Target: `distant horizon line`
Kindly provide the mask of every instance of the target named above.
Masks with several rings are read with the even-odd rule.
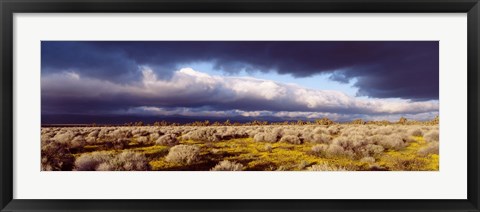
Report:
[[[296,120],[274,121],[254,120],[244,122],[234,121],[230,121],[230,119],[225,119],[225,121],[212,121],[208,120],[198,121],[193,121],[182,123],[163,120],[155,121],[156,122],[133,121],[122,123],[107,123],[109,124],[101,123],[59,123],[55,124],[51,123],[42,123],[40,127],[65,127],[69,126],[73,127],[78,126],[244,126],[267,125],[322,125],[345,124],[361,124],[359,125],[373,124],[439,124],[439,118],[438,114],[435,118],[428,120],[415,120],[402,117],[397,121],[379,120],[373,120],[353,119],[349,121],[334,121],[326,117],[314,119],[313,121],[306,121],[300,119]]]

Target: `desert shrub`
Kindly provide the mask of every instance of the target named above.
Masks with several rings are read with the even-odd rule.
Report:
[[[341,156],[345,154],[344,148],[341,146],[335,144],[331,144],[326,151],[327,156],[331,156],[332,157],[337,156]]]
[[[55,135],[53,139],[58,142],[61,143],[69,144],[73,139],[76,135],[72,131],[68,130],[69,131],[60,132]]]
[[[69,142],[69,147],[72,148],[78,148],[82,147],[86,145],[86,141],[84,137],[80,135],[75,137]]]
[[[343,131],[339,134],[343,137],[347,137],[349,136],[363,134],[364,132],[362,128],[361,127],[363,126],[358,126],[352,127],[350,126],[346,128],[342,130]]]
[[[104,152],[95,152],[81,155],[75,162],[75,170],[80,171],[142,171],[150,169],[146,157],[142,153],[138,153],[131,151],[124,151],[117,155],[114,155],[110,153]]]
[[[264,141],[265,133],[258,133],[254,135],[253,140],[259,142],[260,142]]]
[[[399,135],[393,134],[394,135],[384,136],[380,136],[380,138],[378,142],[378,144],[382,146],[386,149],[400,150],[401,149],[406,146],[403,138]]]
[[[100,129],[100,130],[97,135],[97,138],[102,138],[102,139],[106,137],[108,135],[109,131],[108,129],[104,128]]]
[[[135,140],[137,143],[145,145],[149,145],[150,143],[149,138],[146,136],[138,136],[140,137],[136,137]]]
[[[253,138],[254,136],[260,133],[258,130],[259,129],[247,129],[246,132],[248,136]]]
[[[254,141],[261,142],[269,142],[273,143],[278,141],[278,135],[274,133],[258,133],[253,137]]]
[[[225,161],[222,161],[210,170],[213,171],[242,171],[244,168],[245,167],[241,164],[236,162],[231,162],[227,160],[223,160]]]
[[[298,130],[294,129],[286,129],[282,131],[282,135],[284,136],[287,135],[291,135],[299,137],[298,136],[300,135]]]
[[[364,135],[367,136],[373,136],[374,134],[373,130],[372,125],[367,125],[364,131]]]
[[[369,141],[364,135],[355,133],[356,134],[350,134],[347,136],[340,136],[334,139],[332,143],[332,144],[340,146],[345,150],[356,152],[358,151],[366,145],[369,144]]]
[[[123,152],[117,155],[112,159],[100,164],[97,168],[97,171],[144,171],[149,170],[149,167],[148,162],[146,158],[142,153],[138,153],[131,151],[123,151]]]
[[[121,129],[116,129],[112,131],[108,134],[108,137],[111,139],[120,139],[131,138],[132,136],[131,132],[129,131],[125,131]]]
[[[313,139],[313,136],[314,134],[310,132],[305,132],[305,128],[304,131],[300,133],[300,134],[299,138],[303,141],[305,142],[310,141],[314,140]]]
[[[103,152],[93,152],[91,153],[83,154],[75,160],[75,170],[78,171],[93,171],[97,170],[98,166],[101,164],[113,159],[113,155],[109,153]]]
[[[393,159],[392,164],[389,168],[393,171],[414,171],[425,170],[425,167],[426,161],[416,157],[412,158],[403,158],[399,157]]]
[[[195,162],[199,159],[200,152],[200,148],[198,146],[186,145],[176,145],[170,149],[168,154],[165,159],[169,162],[185,164],[191,164]]]
[[[142,130],[137,128],[133,128],[131,131],[131,133],[135,136],[139,136],[140,135]]]
[[[401,117],[398,122],[400,124],[407,124],[408,120],[404,117]]]
[[[335,123],[329,119],[325,117],[324,118],[315,120],[315,123],[319,125],[331,125]]]
[[[373,134],[376,135],[388,135],[392,134],[393,130],[393,127],[391,126],[381,126],[379,127],[374,130],[373,129]]]
[[[367,123],[363,120],[361,119],[360,119],[356,119],[350,122],[352,124],[356,124],[363,125]]]
[[[432,154],[439,154],[439,143],[437,142],[432,142],[427,145],[427,146],[422,148],[418,150],[418,155],[422,156],[426,156]]]
[[[281,127],[275,127],[271,128],[267,128],[265,129],[265,133],[266,133],[273,138],[274,137],[278,139],[284,134],[284,131],[285,129]],[[293,133],[295,132],[290,132]]]
[[[366,145],[357,152],[363,156],[377,156],[381,154],[385,150],[383,146],[372,144],[368,144]]]
[[[128,145],[130,142],[130,140],[122,138],[118,138],[110,141],[106,141],[104,144],[107,149],[112,149],[121,150],[128,146]]]
[[[67,148],[78,148],[84,146],[86,142],[82,135],[77,135],[77,133],[71,131],[71,130],[67,130],[69,131],[60,132],[56,134],[52,139],[58,143],[64,144]]]
[[[360,162],[369,163],[369,164],[374,163],[375,163],[375,158],[373,157],[362,157],[364,158],[360,159]]]
[[[319,156],[325,156],[329,147],[327,144],[319,144],[312,146],[311,150],[314,155]]]
[[[153,141],[156,142],[161,135],[159,134],[161,133],[155,132],[153,134],[152,132],[149,136],[149,141]]]
[[[164,145],[173,146],[178,144],[179,142],[175,134],[166,134],[164,135],[159,137],[155,142],[155,144],[160,145]]]
[[[414,136],[423,136],[423,132],[422,132],[421,128],[412,128],[414,129],[410,129],[408,132],[409,135]]]
[[[42,136],[43,134],[51,132],[51,128],[41,128],[41,132]]]
[[[270,132],[265,133],[264,140],[264,141],[273,143],[278,141],[279,137],[279,136],[278,132],[274,131]]]
[[[405,143],[409,143],[414,142],[416,141],[414,137],[410,136],[403,135],[402,138]]]
[[[215,128],[209,127],[205,127],[203,128],[199,128],[191,131],[182,136],[181,138],[185,140],[193,140],[198,141],[213,142],[220,141],[221,139],[221,135],[217,134],[217,130]]]
[[[348,142],[348,149],[350,149],[354,150],[364,146],[370,143],[367,137],[362,134],[355,134],[348,137],[347,136]]]
[[[332,139],[332,136],[331,136],[327,134],[313,134],[311,140],[309,141],[316,143],[327,143],[325,144],[331,143]]]
[[[327,132],[331,135],[336,135],[340,133],[341,128],[337,125],[332,125],[328,127]]]
[[[328,146],[327,153],[330,155],[342,155],[344,151],[343,147],[337,144],[333,144]]]
[[[349,170],[345,167],[339,166],[333,166],[327,163],[322,163],[314,165],[313,165],[307,169],[310,171],[347,171]]]
[[[424,138],[426,142],[438,142],[439,140],[439,134],[438,130],[432,130],[430,131],[424,135]]]
[[[340,146],[343,148],[348,148],[349,144],[349,139],[346,137],[340,136],[336,138],[335,138],[332,143],[332,144]]]
[[[298,136],[292,135],[284,135],[280,140],[280,142],[285,142],[293,144],[302,144],[302,142]]]
[[[187,128],[185,128],[181,127],[183,128],[175,127],[177,128],[169,129],[162,129],[160,130],[162,134],[176,134],[174,135],[178,136],[184,133],[186,133],[190,130]]]
[[[132,136],[137,137],[144,136],[148,136],[150,133],[143,128],[138,128],[136,129],[131,131]]]
[[[45,141],[52,140],[52,139],[55,134],[54,132],[46,132],[42,131],[41,137],[41,141]]]
[[[220,133],[221,140],[228,140],[233,139],[244,138],[248,137],[249,134],[242,128],[238,127],[226,127],[223,132]]]
[[[329,134],[329,131],[328,133],[327,128],[323,127],[317,127],[311,132],[314,134]]]
[[[325,117],[325,118],[315,120],[316,125],[317,124],[324,125],[331,125],[336,123],[331,120]]]
[[[89,145],[96,144],[96,139],[97,138],[88,136],[85,138],[86,144],[91,144]]]
[[[96,129],[98,130],[95,130],[89,133],[87,137],[97,138],[100,131],[101,130]]]
[[[49,141],[51,142],[45,141],[47,142],[42,142],[41,153],[41,166],[43,171],[69,171],[73,169],[75,159],[65,144],[60,143],[53,141]]]

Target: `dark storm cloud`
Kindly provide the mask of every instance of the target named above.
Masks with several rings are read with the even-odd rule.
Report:
[[[211,62],[216,69],[226,72],[237,72],[242,70],[267,72],[274,71],[283,74],[291,74],[296,77],[309,77],[317,74],[328,73],[332,74],[330,79],[342,82],[347,82],[356,78],[355,85],[359,90],[359,95],[383,98],[392,97],[417,100],[438,100],[439,80],[439,61],[438,42],[430,41],[401,41],[367,42],[363,41],[353,42],[340,41],[336,42],[328,41],[321,42],[317,41],[275,41],[243,42],[222,41],[216,42],[189,41],[131,42],[67,42],[43,41],[42,46],[42,74],[47,74],[69,70],[78,72],[83,76],[123,83],[128,83],[142,78],[139,66],[147,65],[152,68],[160,78],[170,77],[175,69],[181,64],[196,62]]]
[[[42,75],[57,72],[70,71],[74,71],[86,76],[90,76],[96,78],[127,82],[138,76],[137,63],[134,58],[131,58],[122,51],[115,51],[100,47],[94,42],[56,42],[42,41],[41,55],[42,59],[41,63],[42,71]]]
[[[152,69],[142,68],[142,80],[135,84],[116,83],[83,76],[73,73],[57,73],[42,77],[42,113],[48,114],[63,113],[109,113],[121,111],[127,111],[137,108],[187,108],[190,112],[206,109],[216,111],[229,111],[234,110],[253,111],[288,112],[308,112],[352,114],[379,115],[392,114],[424,113],[438,110],[438,101],[424,101],[412,102],[405,100],[364,99],[352,97],[338,91],[316,90],[304,88],[298,85],[278,83],[274,81],[243,77],[213,76],[187,68],[174,72],[169,80],[158,79]]]

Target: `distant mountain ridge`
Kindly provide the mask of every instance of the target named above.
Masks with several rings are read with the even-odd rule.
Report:
[[[117,125],[132,122],[138,122],[140,121],[146,124],[152,124],[155,122],[166,121],[170,123],[178,123],[183,124],[198,121],[205,121],[207,120],[212,123],[217,121],[220,122],[224,122],[228,120],[233,123],[234,122],[244,123],[256,120],[259,121],[278,122],[287,121],[295,121],[299,120],[306,121],[314,121],[314,119],[304,119],[294,118],[288,119],[268,116],[256,117],[235,116],[233,117],[219,117],[183,116],[179,115],[165,116],[153,116],[131,115],[91,115],[69,114],[43,114],[41,117],[41,121],[42,125],[57,124],[93,124],[93,123],[102,125],[105,124],[112,124]]]
[[[117,115],[119,114],[111,115],[93,115],[71,114],[41,114],[41,126],[56,125],[89,125],[93,124],[100,125],[123,125],[128,123],[132,124],[136,122],[141,122],[147,125],[151,125],[157,122],[165,121],[170,124],[172,123],[185,124],[196,122],[202,122],[209,121],[211,125],[216,122],[223,123],[228,120],[231,123],[244,123],[256,121],[278,122],[296,122],[300,120],[305,122],[307,121],[314,122],[321,118],[290,118],[267,116],[251,117],[241,116],[223,117],[193,116],[171,115],[166,116],[162,115]],[[359,123],[368,121],[369,120],[356,119],[351,120],[332,120],[339,123]],[[397,121],[374,120],[373,122],[388,122],[392,123],[401,122],[407,122],[406,118],[402,117]],[[423,122],[434,122],[438,123],[439,119],[437,115],[434,119],[428,120],[408,120],[408,122],[414,122],[418,121]]]

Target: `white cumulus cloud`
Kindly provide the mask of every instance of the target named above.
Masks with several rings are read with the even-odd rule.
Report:
[[[338,91],[308,89],[299,85],[279,83],[274,81],[249,77],[221,76],[216,76],[196,71],[190,68],[184,68],[177,71],[168,79],[163,79],[148,67],[141,67],[142,77],[141,81],[128,84],[121,84],[82,76],[74,72],[66,72],[47,75],[42,77],[42,96],[61,99],[67,97],[75,99],[95,102],[101,102],[114,96],[122,98],[122,105],[128,105],[136,111],[140,108],[145,112],[175,114],[228,116],[232,114],[252,117],[266,115],[292,117],[320,117],[326,115],[347,116],[355,114],[362,114],[368,116],[383,116],[403,114],[425,114],[438,113],[439,101],[414,101],[399,99],[358,98]],[[160,108],[184,108],[181,110],[165,110]],[[209,111],[202,111],[197,108],[208,108]]]

